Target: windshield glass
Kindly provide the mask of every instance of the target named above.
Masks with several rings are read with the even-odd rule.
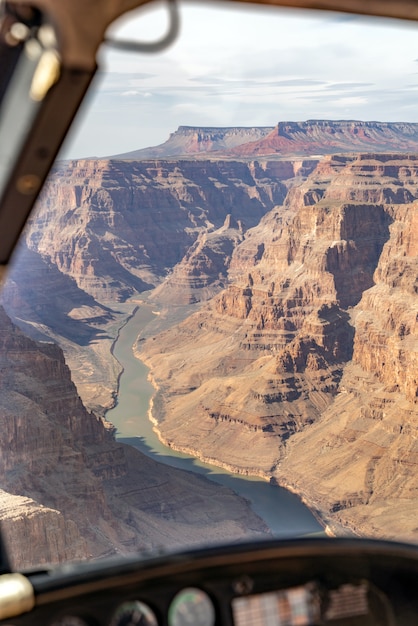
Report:
[[[417,297],[417,256],[418,142],[416,29],[406,24],[323,13],[206,5],[181,4],[182,30],[177,43],[157,56],[101,50],[101,72],[82,119],[54,167],[19,247],[2,294],[1,322],[0,469],[0,516],[14,567],[257,539],[322,534],[416,539]],[[142,39],[162,36],[167,26],[163,5],[153,12],[136,14],[112,30],[113,37]]]

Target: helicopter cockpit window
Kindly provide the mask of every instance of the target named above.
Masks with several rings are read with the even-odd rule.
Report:
[[[353,534],[416,540],[416,379],[417,259],[418,143],[416,28],[412,25],[333,14],[243,7],[237,3],[180,4],[181,33],[171,47],[155,55],[127,53],[103,46],[99,55],[99,75],[73,133],[61,151],[21,239],[2,293],[0,316],[0,515],[13,563],[18,567],[235,542],[254,539]],[[21,66],[0,111],[0,187],[39,105],[33,78],[45,49],[22,55]],[[271,596],[256,592],[231,604],[237,624],[244,625],[247,611],[268,611],[271,602],[292,614],[292,623],[312,623],[318,591],[297,583]],[[160,39],[169,27],[166,6],[135,13],[110,36],[139,41]],[[329,613],[344,611],[344,580]],[[353,589],[366,613],[364,586]]]

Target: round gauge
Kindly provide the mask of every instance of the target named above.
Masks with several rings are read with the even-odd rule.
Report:
[[[214,626],[215,622],[215,610],[212,602],[208,595],[203,590],[191,587],[182,590],[175,596],[169,608],[168,617],[168,622],[169,626]]]
[[[126,602],[119,606],[114,615],[110,623],[110,626],[132,626],[136,625],[141,626],[158,626],[158,621],[153,611],[144,603],[137,601],[130,602]]]

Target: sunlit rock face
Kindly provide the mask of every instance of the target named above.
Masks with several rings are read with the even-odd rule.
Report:
[[[416,531],[416,445],[418,381],[417,376],[417,260],[418,158],[411,155],[370,155],[325,157],[308,177],[292,186],[285,200],[262,218],[259,225],[247,231],[229,263],[228,286],[183,323],[142,344],[140,355],[150,367],[157,390],[153,410],[162,439],[173,446],[245,473],[261,474],[299,491],[336,531],[347,528],[357,532],[413,538]]]
[[[417,370],[416,315],[418,159],[414,155],[373,153],[276,160],[250,157],[245,161],[79,161],[57,166],[27,237],[27,259],[34,271],[52,281],[57,292],[70,294],[62,313],[58,297],[49,313],[47,291],[29,306],[25,299],[25,271],[19,272],[8,288],[7,304],[17,318],[24,310],[28,328],[34,311],[38,332],[42,324],[57,324],[60,336],[71,342],[79,327],[85,345],[101,344],[100,330],[117,325],[115,308],[108,307],[157,284],[152,296],[159,305],[204,303],[196,314],[152,340],[138,344],[138,354],[149,364],[156,390],[152,411],[161,437],[168,445],[243,473],[261,475],[297,490],[333,529],[410,538],[416,534],[416,426]],[[180,536],[197,541],[197,534],[243,533],[231,494],[217,501],[215,492],[197,481],[190,501],[190,477],[162,470],[116,445],[96,417],[85,411],[83,419],[94,420],[80,436],[90,438],[86,478],[80,481],[78,494],[98,485],[96,498],[88,507],[102,506],[102,527],[109,540],[95,545],[98,536],[87,537],[98,556],[137,545],[155,545],[166,534],[174,544]],[[4,490],[41,503],[69,523],[77,552],[87,548],[77,537],[86,537],[81,521],[67,516],[56,497],[44,497],[39,485],[30,485],[32,491]],[[357,148],[380,133],[376,149],[384,147],[382,129],[352,125],[338,132],[360,136]],[[56,371],[65,378],[65,367],[55,347],[43,346],[39,371],[51,375],[44,359],[57,360]],[[44,433],[50,426],[48,421],[21,428],[40,438],[47,459],[49,454]],[[212,530],[204,521],[207,499],[217,502],[217,521]],[[162,497],[176,522],[175,532],[155,502]],[[87,456],[70,448],[64,456],[72,462]],[[121,543],[112,535],[113,517],[119,518]],[[61,430],[56,440],[68,446],[72,436]],[[413,142],[414,124],[399,130]],[[16,475],[17,484],[29,485],[27,473]],[[135,488],[148,480],[152,476],[154,489]],[[388,145],[394,146],[393,127],[387,127]],[[303,131],[294,127],[279,131],[293,136]],[[134,495],[128,502],[119,496],[124,490]],[[180,502],[189,502],[186,522]],[[315,138],[319,125],[313,125],[309,133]],[[42,408],[38,422],[49,419]],[[331,122],[320,133],[331,133]]]
[[[63,554],[86,558],[95,549],[100,553],[100,539],[96,546],[95,535],[100,536],[99,527],[102,520],[110,520],[112,516],[106,504],[102,484],[93,471],[94,460],[87,459],[87,449],[97,444],[107,451],[112,445],[112,438],[97,418],[86,411],[77,394],[61,351],[56,345],[35,342],[24,335],[0,309],[0,368],[1,372],[0,417],[0,472],[2,489],[10,495],[23,496],[18,508],[7,506],[1,515],[4,520],[14,518],[17,525],[9,524],[12,544],[18,542],[20,530],[26,534],[31,527],[30,537],[22,545],[31,541],[37,549],[16,556],[20,564],[46,563],[48,559],[57,560],[58,552],[49,546],[49,537],[62,542]],[[116,463],[117,452],[113,460],[117,472],[121,462]],[[8,503],[3,497],[2,503]]]

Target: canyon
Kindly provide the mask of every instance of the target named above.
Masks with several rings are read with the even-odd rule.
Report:
[[[169,547],[219,541],[220,536],[235,542],[238,538],[269,535],[267,527],[250,509],[247,503],[229,490],[192,473],[167,467],[148,458],[130,446],[115,442],[113,426],[85,409],[73,383],[61,349],[56,344],[34,341],[21,332],[0,307],[0,414],[2,427],[0,433],[2,487],[0,491],[0,510],[2,529],[14,568],[32,567],[69,560],[76,560],[151,550],[158,546]]]
[[[331,532],[347,532],[410,539],[416,538],[416,476],[417,380],[416,217],[418,193],[418,157],[384,154],[325,157],[306,179],[291,187],[283,205],[268,212],[235,249],[229,267],[229,285],[187,319],[153,339],[138,344],[138,355],[149,366],[156,391],[152,412],[161,438],[166,444],[242,473],[260,475],[296,491],[322,518]]]
[[[301,176],[315,166],[316,160],[306,159],[294,162],[266,162],[259,165],[241,162],[145,161],[134,162],[87,160],[59,164],[50,177],[39,200],[36,213],[31,220],[25,239],[21,244],[2,295],[5,308],[14,321],[35,339],[53,339],[62,347],[81,397],[88,408],[101,415],[113,405],[120,369],[118,363],[108,355],[119,328],[132,312],[133,304],[126,303],[159,286],[156,298],[180,305],[195,302],[212,294],[222,286],[233,247],[240,239],[244,231],[257,223],[264,214],[284,199],[288,189],[282,181],[294,176]],[[203,277],[203,268],[206,263],[206,237],[211,243],[212,269]],[[193,261],[180,263],[189,254]],[[215,253],[215,240],[220,250]]]
[[[4,479],[0,496],[0,515],[19,538],[31,523],[38,537],[48,527],[67,558],[105,555],[159,544],[198,540],[205,532],[209,541],[269,532],[241,498],[197,476],[160,465],[118,442],[104,416],[116,399],[121,366],[110,354],[119,330],[145,298],[156,307],[155,324],[136,341],[135,354],[148,365],[155,390],[151,415],[160,439],[168,446],[245,475],[257,475],[297,493],[332,534],[347,533],[416,540],[417,320],[418,161],[415,124],[311,121],[249,131],[183,128],[169,138],[170,148],[133,157],[58,162],[40,198],[4,288],[2,302],[11,320],[1,311],[0,324],[4,378],[2,418],[7,426],[0,436]],[[51,467],[72,467],[75,479],[58,470],[51,479]],[[59,560],[58,550],[50,546],[45,560]],[[41,404],[52,391],[57,402]],[[207,510],[208,499],[215,503],[215,514]],[[42,550],[32,546],[34,562]],[[42,460],[35,459],[35,449],[42,450]],[[156,502],[163,496],[164,512]],[[23,382],[24,394],[14,385]]]

